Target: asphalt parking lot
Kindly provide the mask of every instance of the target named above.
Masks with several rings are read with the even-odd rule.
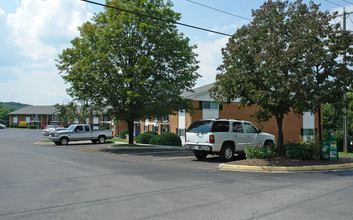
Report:
[[[116,144],[113,142],[107,142],[104,144],[94,144],[88,141],[84,141],[80,142],[71,142],[67,145],[55,145],[54,143],[46,142],[37,142],[36,144],[46,147],[60,148],[61,149],[76,151],[99,154],[105,157],[127,160],[133,161],[141,163],[154,163],[163,164],[167,166],[190,167],[188,168],[201,169],[205,170],[213,171],[217,170],[219,166],[222,162],[217,155],[210,155],[204,160],[200,161],[195,158],[192,151],[186,150],[182,148],[158,147],[141,147],[137,148],[119,147],[115,148],[110,146]]]
[[[351,184],[353,176],[352,170],[325,172],[266,173],[260,172],[231,172],[218,170],[218,166],[221,162],[218,157],[211,157],[198,162],[189,151],[166,149],[129,149],[107,150],[112,143],[100,144],[73,142],[66,146],[57,146],[49,142],[39,142],[46,139],[36,130],[7,129],[0,131],[0,210],[0,219],[235,219],[352,219],[353,212],[351,208],[353,191]]]

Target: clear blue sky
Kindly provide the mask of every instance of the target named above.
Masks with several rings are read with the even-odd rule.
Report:
[[[70,47],[70,40],[78,36],[77,27],[91,18],[93,14],[103,10],[101,6],[96,6],[76,0],[17,0],[13,1],[0,1],[0,102],[7,102],[12,101],[35,105],[49,105],[66,103],[70,100],[65,91],[67,86],[59,75],[55,65],[55,60],[64,48]],[[232,34],[241,26],[247,24],[249,20],[236,17],[193,3],[187,0],[173,0],[174,10],[183,14],[180,22],[221,32]],[[222,63],[221,49],[226,44],[228,37],[179,26],[179,30],[191,39],[192,44],[197,44],[198,48],[195,52],[199,54],[200,66],[199,72],[203,77],[197,81],[197,87],[213,82],[217,73],[216,68]],[[199,3],[243,17],[251,19],[251,9],[257,9],[263,4],[264,0],[191,0]],[[322,4],[321,10],[342,10],[340,7],[324,0],[317,0],[316,3]],[[345,7],[347,11],[353,11],[353,7],[348,2],[353,4],[353,0],[329,0]],[[347,28],[352,30],[353,18],[347,18]],[[104,4],[105,0],[92,0]],[[343,19],[336,19],[338,23]]]

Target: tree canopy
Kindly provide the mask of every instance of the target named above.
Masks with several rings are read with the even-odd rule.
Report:
[[[301,114],[305,111],[315,111],[321,104],[339,100],[352,84],[353,78],[352,70],[346,67],[352,64],[352,51],[350,47],[352,40],[348,33],[341,31],[339,24],[332,24],[331,21],[335,15],[319,10],[319,6],[310,1],[309,5],[305,4],[300,0],[291,3],[287,1],[273,1],[269,0],[263,4],[260,9],[252,11],[253,21],[240,29],[230,38],[226,47],[222,49],[223,63],[218,69],[221,73],[216,76],[217,81],[215,88],[211,91],[214,98],[221,102],[229,102],[238,98],[243,105],[259,105],[261,109],[252,115],[260,121],[265,121],[272,117],[276,118],[278,129],[278,146],[279,154],[284,155],[282,127],[284,116],[291,111]],[[346,53],[345,62],[342,62],[342,55]]]
[[[63,79],[69,84],[68,94],[75,98],[109,110],[110,115],[116,120],[127,120],[130,134],[129,143],[133,143],[133,121],[152,118],[170,114],[176,110],[187,109],[192,106],[179,95],[186,91],[190,91],[199,75],[195,72],[198,68],[194,46],[189,45],[189,39],[179,32],[175,25],[171,23],[106,7],[104,11],[94,16],[91,22],[87,22],[79,28],[80,36],[72,40],[72,48],[67,48],[59,55],[57,66]],[[172,21],[180,20],[180,14],[173,11],[171,1],[155,0],[108,0],[105,4]]]

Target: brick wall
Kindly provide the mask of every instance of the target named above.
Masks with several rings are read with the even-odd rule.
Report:
[[[223,106],[223,110],[219,111],[220,118],[234,118],[249,121],[256,125],[260,129],[264,132],[270,133],[276,136],[277,141],[278,132],[277,123],[275,118],[271,118],[268,122],[257,123],[254,118],[250,117],[250,115],[260,108],[254,105],[252,106],[247,106],[243,108],[239,108],[239,103],[231,103]],[[287,115],[285,115],[283,123],[283,128],[284,138],[285,142],[298,141],[300,135],[300,131],[303,126],[303,119],[302,115],[298,115],[291,112]]]

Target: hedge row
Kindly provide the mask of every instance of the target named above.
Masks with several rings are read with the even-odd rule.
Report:
[[[307,142],[309,143],[291,143],[285,144],[285,151],[286,155],[288,158],[299,159],[303,159],[316,160],[320,159],[321,151],[321,145],[317,143],[311,142]],[[253,159],[260,159],[273,157],[277,155],[276,150],[276,146],[274,145],[267,145],[269,146],[259,147],[251,147],[253,146],[246,147],[245,151],[246,155],[246,158]]]
[[[148,144],[159,145],[176,146],[180,146],[182,145],[181,141],[180,136],[174,133],[172,133],[166,132],[159,135],[158,136],[156,132],[144,132],[136,137],[136,143]]]

